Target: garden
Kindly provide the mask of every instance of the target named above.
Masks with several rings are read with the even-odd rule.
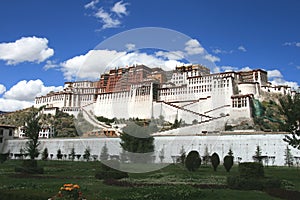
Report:
[[[126,177],[121,179],[112,179],[95,176],[105,168],[105,172],[112,174],[116,172],[111,169],[103,167],[101,162],[97,161],[84,162],[56,160],[38,161],[38,165],[43,168],[43,174],[32,174],[16,172],[15,169],[23,164],[23,160],[8,160],[0,165],[0,189],[1,199],[28,199],[32,200],[37,199],[74,199],[105,200],[116,199],[120,200],[151,199],[262,199],[260,200],[269,199],[295,199],[299,194],[300,188],[299,169],[294,167],[264,167],[264,177],[269,178],[272,180],[269,184],[274,184],[272,181],[280,180],[280,185],[275,189],[271,189],[270,187],[253,189],[254,188],[241,189],[238,185],[228,186],[228,177],[232,177],[239,176],[240,171],[238,165],[234,165],[228,173],[221,164],[216,170],[210,165],[202,165],[197,169],[193,171],[187,170],[185,166],[181,164],[172,164],[162,169],[156,171],[145,173],[128,173],[117,178]],[[131,167],[129,163],[123,163],[121,168]],[[148,167],[152,164],[140,164],[140,167]]]

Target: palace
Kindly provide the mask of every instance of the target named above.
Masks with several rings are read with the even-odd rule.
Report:
[[[247,121],[247,123],[253,123],[253,101],[262,99],[271,94],[280,94],[284,95],[294,93],[289,86],[275,86],[268,82],[267,72],[260,69],[246,71],[215,73],[210,73],[209,68],[201,65],[196,65],[180,66],[171,71],[165,71],[160,68],[152,68],[142,65],[136,65],[130,67],[113,69],[101,75],[98,81],[93,82],[89,81],[66,82],[62,91],[58,92],[51,92],[46,95],[35,98],[35,107],[45,106],[45,112],[50,112],[56,109],[59,109],[75,116],[81,111],[89,118],[93,116],[103,116],[109,118],[127,119],[132,118],[146,119],[157,118],[163,116],[166,121],[172,122],[176,119],[182,119],[187,124],[196,124],[201,125],[200,133],[207,131],[223,131],[226,124],[232,125]]]

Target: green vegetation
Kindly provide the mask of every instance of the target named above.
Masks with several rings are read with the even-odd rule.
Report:
[[[184,163],[185,163],[185,168],[186,166],[187,170],[192,172],[197,170],[200,167],[201,163],[201,159],[199,154],[198,151],[191,151],[187,156]]]
[[[210,185],[226,185],[226,180],[228,175],[238,175],[238,167],[234,165],[229,174],[222,167],[215,173],[210,167],[201,167],[192,173],[185,169],[182,164],[174,165],[170,165],[163,169],[153,172],[138,174],[129,174],[129,178],[123,180],[132,183],[151,184],[148,186],[130,187],[132,186],[124,187],[105,184],[105,181],[95,178],[96,171],[101,170],[101,162],[76,162],[76,166],[73,161],[39,161],[39,165],[44,167],[44,174],[38,175],[23,175],[14,172],[14,167],[21,164],[22,160],[9,160],[0,165],[0,191],[2,199],[47,199],[57,194],[60,187],[66,183],[71,183],[80,185],[83,196],[90,200],[95,200],[112,199],[116,200],[125,199],[146,199],[137,197],[149,195],[149,199],[156,199],[155,194],[161,195],[167,199],[178,195],[179,199],[187,194],[191,197],[185,199],[203,199],[207,200],[220,199],[243,199],[247,200],[258,199],[263,200],[276,199],[261,191],[253,191],[233,190],[224,188],[222,189],[215,189]],[[299,172],[296,168],[280,167],[267,167],[265,170],[265,177],[272,177],[275,179],[284,179],[284,185],[291,189],[300,191],[300,185]],[[121,164],[129,167],[130,164]],[[193,198],[196,193],[199,197]],[[206,186],[203,189],[198,187]]]
[[[213,153],[211,157],[211,161],[214,171],[217,171],[217,167],[218,167],[220,163],[220,159],[218,154],[217,153]]]

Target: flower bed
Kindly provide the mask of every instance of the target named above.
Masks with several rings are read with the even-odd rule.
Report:
[[[86,199],[84,198],[80,189],[80,186],[76,184],[72,184],[70,183],[68,184],[64,184],[63,187],[61,187],[57,195],[53,197],[48,199],[49,200],[63,199],[66,200],[82,200]]]

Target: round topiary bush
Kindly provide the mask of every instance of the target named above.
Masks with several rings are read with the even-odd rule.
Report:
[[[199,153],[196,151],[190,151],[185,160],[185,167],[190,171],[195,171],[200,167],[201,163],[201,159]]]
[[[233,165],[234,158],[235,157],[231,156],[228,155],[224,157],[224,163],[223,164],[227,172],[229,172]]]
[[[218,166],[220,163],[220,159],[217,153],[213,153],[211,157],[211,162],[214,169],[214,171],[216,171]]]

